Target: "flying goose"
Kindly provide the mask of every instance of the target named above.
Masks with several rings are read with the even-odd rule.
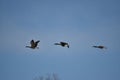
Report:
[[[69,44],[65,42],[59,42],[61,43],[56,43],[53,45],[61,45],[63,47],[67,46],[69,49]]]
[[[33,48],[31,49],[39,48],[37,46],[40,41],[39,40],[35,42],[36,41],[32,40],[30,42],[31,46],[25,46],[28,48]]]
[[[95,48],[104,49],[108,49],[104,46],[92,46]]]

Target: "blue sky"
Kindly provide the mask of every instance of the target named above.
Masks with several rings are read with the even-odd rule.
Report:
[[[1,43],[0,50],[0,80],[32,80],[36,77],[43,75],[56,73],[59,76],[60,80],[120,80],[120,51],[119,47],[120,43],[120,35],[119,37],[120,31],[120,0],[0,0],[0,45]],[[29,42],[31,39],[40,40],[39,49],[34,49],[36,50],[25,48],[26,45],[29,45]],[[61,41],[65,41],[70,44],[70,48],[64,48],[60,46],[55,46],[54,43]],[[105,50],[96,49],[92,47],[94,45],[104,45],[109,49]]]

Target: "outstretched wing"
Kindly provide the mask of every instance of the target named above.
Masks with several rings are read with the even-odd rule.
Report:
[[[35,42],[34,44],[34,40],[31,40],[30,44],[32,45],[30,46],[34,46]]]
[[[39,40],[34,43],[38,44],[40,41]]]
[[[37,46],[40,41],[39,40],[34,43],[34,47],[38,47]]]

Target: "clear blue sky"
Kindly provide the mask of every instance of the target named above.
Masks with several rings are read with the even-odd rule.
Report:
[[[60,80],[120,80],[120,0],[0,0],[0,58],[0,80],[33,80],[37,76],[55,73],[59,76]],[[31,39],[40,40],[39,49],[32,50],[24,47],[29,44],[29,42]],[[60,46],[54,46],[54,42],[66,41],[70,44],[70,48],[64,48]],[[94,45],[104,45],[109,49],[105,50],[96,49],[92,47]]]

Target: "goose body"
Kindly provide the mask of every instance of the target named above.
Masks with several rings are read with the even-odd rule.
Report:
[[[104,49],[108,49],[104,46],[92,46],[95,48]]]
[[[61,45],[63,47],[67,46],[69,49],[69,44],[65,42],[61,42],[59,43],[55,43],[55,45]]]

